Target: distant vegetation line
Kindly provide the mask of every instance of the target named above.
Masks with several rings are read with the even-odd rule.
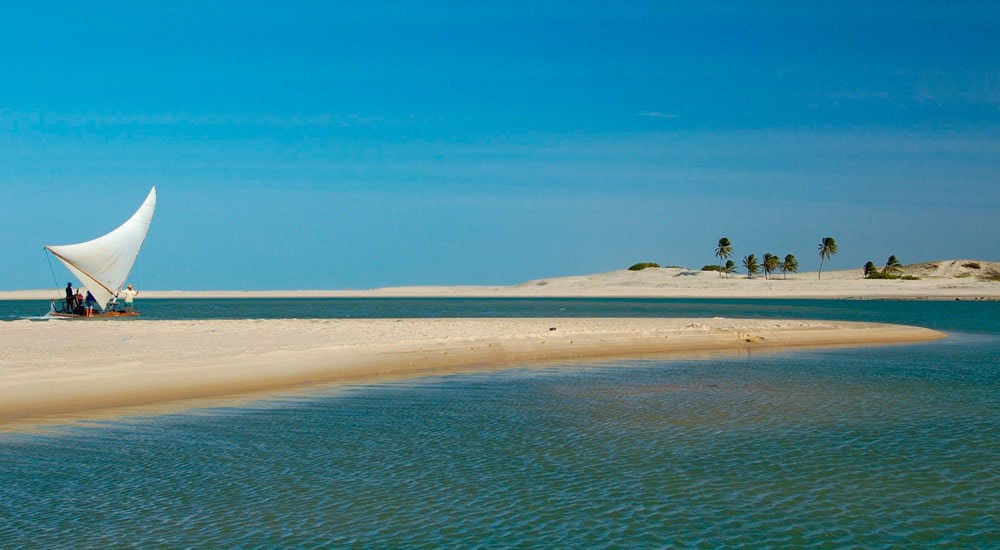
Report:
[[[794,254],[787,254],[783,258],[766,251],[760,259],[754,252],[743,256],[741,263],[747,278],[754,278],[762,274],[765,279],[770,279],[779,271],[784,279],[788,273],[798,273],[800,265]],[[861,270],[863,278],[882,280],[888,279],[919,280],[918,276],[911,274],[902,274],[904,266],[895,255],[890,255],[885,264],[880,269],[872,260],[865,263]],[[730,277],[739,270],[733,259],[736,249],[732,241],[727,237],[723,237],[718,240],[714,254],[719,261],[715,264],[708,264],[701,267],[701,271],[718,272],[720,277]],[[832,259],[838,252],[838,246],[834,237],[827,236],[820,240],[818,246],[819,263],[817,277],[821,280],[823,269],[827,261]],[[982,280],[1000,281],[1000,273],[995,270],[984,270],[976,277]],[[655,262],[639,262],[627,268],[633,272],[649,268],[661,268],[660,264]],[[961,265],[967,269],[983,269],[979,262],[967,262]],[[663,266],[669,268],[688,269],[682,266],[669,266]],[[963,273],[960,277],[973,276],[969,273]]]

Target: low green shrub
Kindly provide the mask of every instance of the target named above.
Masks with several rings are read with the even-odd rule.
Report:
[[[971,262],[963,264],[962,263],[962,267],[968,268],[971,269],[981,269],[981,264],[978,262]]]
[[[912,275],[902,275],[878,271],[869,274],[866,278],[868,279],[891,280],[920,280],[920,278],[916,276]]]
[[[875,271],[870,273],[865,277],[868,279],[883,279],[890,280],[899,279],[902,277],[900,275],[891,273],[887,273],[880,271]]]
[[[718,265],[706,265],[701,268],[701,271],[717,271],[715,272],[721,271],[721,267]]]
[[[648,268],[660,268],[659,264],[652,262],[645,262],[641,263],[637,263],[628,268],[629,270],[636,271],[642,270]]]

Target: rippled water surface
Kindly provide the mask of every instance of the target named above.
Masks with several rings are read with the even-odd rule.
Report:
[[[679,359],[544,365],[375,385],[332,388],[311,396],[276,398],[256,405],[74,425],[42,433],[0,434],[0,546],[186,546],[593,547],[734,546],[898,547],[902,546],[985,547],[1000,545],[1000,331],[996,304],[855,303],[801,306],[850,316],[900,322],[925,317],[954,332],[949,340],[917,345],[721,355]]]

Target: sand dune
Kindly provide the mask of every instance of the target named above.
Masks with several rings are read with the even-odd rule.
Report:
[[[825,298],[974,299],[1000,299],[1000,263],[951,260],[905,266],[899,275],[919,276],[919,280],[865,280],[860,269],[823,272],[821,277],[815,272],[783,275],[779,273],[766,278],[759,276],[752,279],[739,275],[720,277],[718,273],[676,268],[653,268],[634,272],[625,270],[593,275],[539,280],[512,287],[512,292],[535,292],[553,295],[584,295],[588,294],[677,297]]]
[[[325,296],[338,297],[391,296],[548,297],[592,297],[769,298],[939,299],[1000,299],[1000,263],[964,260],[949,260],[905,266],[900,274],[920,277],[920,280],[865,280],[860,269],[824,271],[821,279],[816,272],[776,274],[766,279],[762,276],[750,279],[740,275],[720,277],[718,273],[680,268],[652,268],[639,271],[620,270],[597,274],[539,279],[512,286],[411,286],[349,291],[276,291],[187,293],[183,292],[150,292],[146,297],[167,296]]]

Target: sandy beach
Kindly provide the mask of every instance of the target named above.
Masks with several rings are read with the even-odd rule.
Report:
[[[210,398],[336,382],[365,381],[570,359],[671,354],[704,351],[743,351],[796,346],[862,345],[925,341],[944,337],[943,333],[921,328],[866,323],[721,319],[489,319],[251,320],[90,322],[21,320],[0,324],[0,424],[50,416],[69,415],[119,407],[150,405],[187,399]]]

